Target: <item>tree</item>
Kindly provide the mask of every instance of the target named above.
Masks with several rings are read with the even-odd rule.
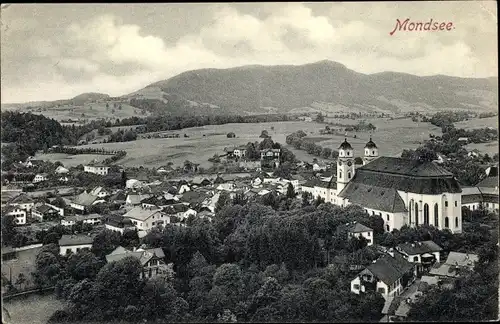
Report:
[[[102,260],[96,257],[92,252],[86,251],[82,251],[75,254],[71,255],[68,260],[66,264],[66,270],[71,277],[77,281],[79,281],[87,278],[94,279],[97,275],[97,274],[104,264]]]
[[[234,132],[230,132],[227,134],[227,138],[235,138],[236,136]]]
[[[288,183],[288,184],[287,190],[286,197],[291,199],[295,198],[296,194],[294,189],[294,185],[293,187],[292,183]]]
[[[316,122],[320,123],[324,122],[324,116],[320,113],[319,112],[315,120]]]
[[[100,258],[104,258],[108,254],[112,252],[120,244],[121,238],[120,233],[113,231],[105,229],[98,233],[94,238],[92,246],[92,251],[96,256]]]
[[[1,224],[2,222],[2,243],[6,245],[11,245],[13,244],[15,235],[16,235],[15,224],[14,222],[15,218],[13,215],[2,215]]]
[[[262,130],[261,135],[258,137],[263,138],[269,138],[269,135],[267,130]]]
[[[26,283],[27,280],[24,274],[25,273],[19,273],[15,283],[15,285],[19,286],[19,289],[22,290],[22,286]]]
[[[227,206],[231,204],[231,199],[230,194],[226,191],[222,191],[219,195],[215,208],[215,212],[217,213],[222,210],[225,206]]]

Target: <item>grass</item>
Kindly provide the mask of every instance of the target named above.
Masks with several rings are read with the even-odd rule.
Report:
[[[89,163],[95,159],[99,162],[105,159],[110,157],[111,155],[86,154],[73,155],[64,153],[48,153],[46,154],[38,154],[34,157],[37,159],[49,161],[54,162],[59,161],[66,167],[71,167]]]
[[[474,129],[488,127],[492,127],[498,129],[498,116],[494,116],[496,117],[482,118],[476,118],[465,121],[455,123],[455,127],[457,128],[470,129]]]
[[[476,149],[481,153],[490,155],[490,157],[499,152],[498,147],[499,144],[497,140],[493,142],[487,143],[472,143],[467,145],[466,148],[469,151]]]
[[[267,130],[274,141],[284,144],[286,136],[298,130],[303,130],[311,137],[324,139],[317,144],[324,146],[328,146],[336,150],[345,137],[332,135],[320,136],[319,131],[326,125],[313,122],[273,122],[269,123],[241,124],[212,125],[165,132],[169,133],[181,133],[181,138],[140,139],[136,141],[119,143],[91,144],[79,147],[96,147],[115,150],[126,150],[128,155],[117,163],[126,166],[160,167],[170,161],[179,166],[186,160],[197,162],[203,167],[208,167],[212,164],[207,160],[215,154],[222,154],[225,147],[243,145],[249,142],[261,141],[260,135],[262,130]],[[403,149],[418,147],[424,140],[429,139],[429,133],[440,135],[440,129],[427,123],[415,123],[408,119],[391,120],[385,119],[366,120],[372,123],[378,128],[373,135],[373,139],[378,146],[382,155],[391,156],[400,155]],[[356,151],[358,157],[369,138],[369,133],[363,133],[357,133],[357,139],[349,139]],[[289,145],[285,146],[293,151],[299,160],[313,161],[313,156],[304,151],[298,150]],[[225,137],[228,132],[235,132],[237,137],[232,139]],[[182,137],[184,133],[188,135],[188,138]],[[348,135],[353,136],[354,132]]]
[[[7,319],[4,323],[21,324],[45,324],[55,311],[62,309],[64,306],[63,302],[55,298],[54,294],[49,294],[47,295],[30,295],[24,298],[18,298],[3,302],[3,305],[7,310],[10,316],[10,320]]]
[[[2,264],[2,275],[8,279],[12,278],[12,284],[16,284],[15,283],[20,273],[23,273],[27,280],[22,287],[16,286],[17,289],[22,288],[22,290],[29,289],[33,286],[34,282],[33,278],[31,274],[35,269],[35,264],[36,256],[42,247],[39,247],[17,252],[17,260],[3,261]]]

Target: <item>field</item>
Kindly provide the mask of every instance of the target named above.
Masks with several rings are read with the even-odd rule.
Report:
[[[340,136],[329,135],[321,136],[318,131],[325,125],[312,122],[273,122],[269,123],[213,125],[166,132],[167,133],[180,133],[182,138],[144,139],[130,142],[118,143],[92,144],[80,147],[102,147],[106,149],[127,151],[127,156],[118,162],[123,166],[132,166],[158,167],[166,164],[170,161],[179,166],[186,160],[197,162],[204,168],[212,165],[207,159],[215,154],[222,154],[225,147],[243,145],[249,142],[262,141],[259,137],[262,130],[267,130],[274,141],[284,144],[286,136],[298,130],[302,130],[312,137],[322,137],[326,140],[318,143],[323,146],[329,145],[336,150],[344,138]],[[373,123],[377,128],[372,137],[379,147],[381,154],[389,156],[399,155],[406,148],[417,148],[423,140],[428,139],[430,133],[440,134],[440,129],[427,123],[415,123],[408,119],[393,120],[381,119],[366,120]],[[349,138],[350,141],[359,155],[369,137],[369,133],[357,133],[357,139]],[[298,159],[312,161],[313,156],[289,146],[286,146],[295,153]],[[226,137],[227,132],[235,132],[237,137],[231,139]],[[182,134],[187,134],[189,138],[184,138]],[[355,134],[349,134],[350,138]]]
[[[474,144],[476,143],[468,144],[465,148],[469,151],[476,149],[483,154],[487,154],[491,156],[499,152],[498,145],[499,145],[498,141],[493,141],[495,142],[487,143],[480,143]]]
[[[465,121],[455,123],[455,127],[457,128],[470,129],[474,129],[488,127],[492,127],[498,129],[498,116],[494,116],[496,117],[482,118],[476,118]]]
[[[74,155],[62,153],[48,153],[46,154],[38,154],[34,157],[37,159],[55,162],[59,161],[66,167],[71,167],[89,163],[94,160],[96,160],[99,162],[105,159],[110,157],[111,155],[88,154],[84,154]]]
[[[74,105],[56,105],[49,107],[40,107],[19,109],[23,112],[31,112],[35,114],[43,114],[45,117],[54,119],[59,121],[62,120],[80,120],[84,119],[89,120],[101,119],[112,120],[127,118],[135,116],[140,117],[148,116],[148,113],[142,110],[129,105],[125,102],[121,103],[123,109],[113,108],[113,101],[108,101],[109,108],[106,108],[106,102],[95,102],[87,103],[78,106]],[[17,108],[10,108],[7,110],[20,110]]]
[[[37,247],[26,250],[17,252],[17,260],[2,261],[2,275],[6,278],[10,280],[14,285],[20,273],[23,273],[27,281],[26,281],[22,287],[17,286],[16,288],[26,289],[30,289],[30,287],[33,287],[34,282],[31,274],[35,269],[35,264],[36,256],[42,247]]]
[[[61,301],[57,300],[53,294],[49,294],[47,295],[31,295],[25,298],[19,298],[3,302],[3,306],[8,312],[10,319],[8,318],[4,319],[3,323],[22,324],[45,324],[55,311],[63,308],[65,306]]]

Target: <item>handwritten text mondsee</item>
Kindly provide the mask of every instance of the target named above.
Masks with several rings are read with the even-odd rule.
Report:
[[[452,22],[443,22],[441,23],[437,22],[433,22],[433,19],[430,19],[430,21],[425,23],[423,22],[409,22],[410,18],[408,18],[402,22],[398,19],[396,19],[396,24],[394,30],[388,34],[393,35],[397,31],[442,31],[446,30],[449,31],[455,28]]]

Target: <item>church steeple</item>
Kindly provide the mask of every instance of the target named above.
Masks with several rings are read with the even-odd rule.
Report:
[[[351,145],[347,140],[347,135],[344,140],[339,147],[339,153],[337,171],[337,192],[340,192],[354,176],[355,171],[354,160],[354,151]]]
[[[372,161],[378,157],[378,149],[376,145],[373,141],[371,134],[369,140],[366,144],[364,150],[363,166],[364,165],[365,165]]]

